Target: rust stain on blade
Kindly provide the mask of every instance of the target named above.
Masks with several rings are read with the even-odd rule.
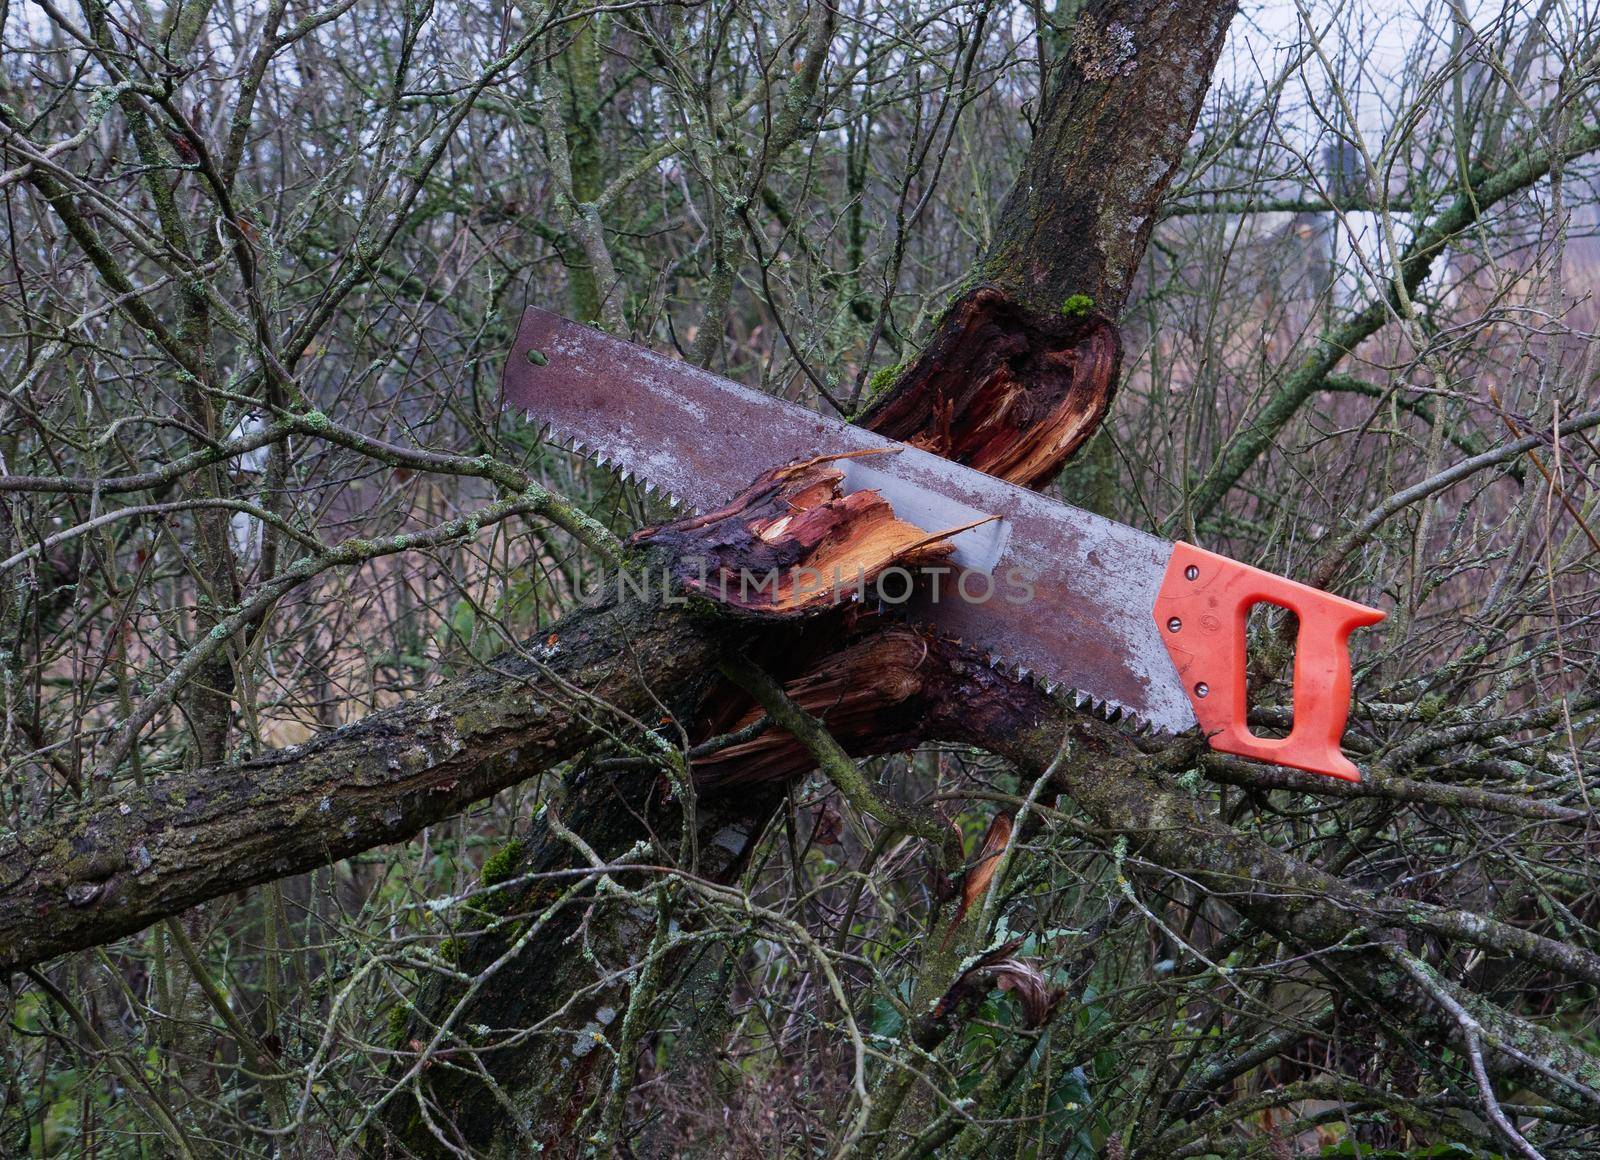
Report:
[[[508,361],[503,380],[503,403],[548,426],[555,435],[705,511],[723,506],[760,473],[775,466],[814,456],[893,450],[870,458],[872,474],[924,493],[928,512],[953,507],[1001,517],[974,552],[984,566],[946,575],[937,601],[926,584],[906,607],[909,617],[1052,681],[1123,709],[1172,733],[1194,726],[1194,714],[1150,615],[1172,544],[836,419],[826,417],[537,309],[527,310]]]
[[[598,452],[697,508],[710,511],[728,502],[760,472],[803,456],[840,451],[832,428],[838,426],[802,408],[784,424],[773,423],[772,408],[778,401],[680,361],[671,360],[539,309],[529,309],[525,314],[503,377],[503,403],[551,426],[560,438],[577,439],[592,453]],[[546,364],[528,360],[528,351],[538,351]],[[846,450],[880,446],[886,441],[876,440]]]

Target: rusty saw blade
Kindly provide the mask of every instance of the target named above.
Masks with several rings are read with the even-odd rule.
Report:
[[[1164,731],[1179,732],[1196,725],[1196,716],[1152,613],[1174,544],[855,426],[805,409],[532,307],[524,316],[504,374],[503,403],[546,425],[553,437],[700,510],[714,510],[728,502],[763,471],[801,458],[874,450],[894,453],[844,461],[846,493],[871,487],[891,503],[897,516],[930,531],[965,525],[983,514],[1001,518],[954,537],[956,573],[946,578],[937,601],[924,585],[904,606],[907,616],[1107,710],[1120,710]]]

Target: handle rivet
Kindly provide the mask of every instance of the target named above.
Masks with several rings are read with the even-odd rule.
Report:
[[[1182,627],[1182,620],[1178,617],[1172,617],[1167,622],[1167,626],[1170,632],[1176,633],[1180,631]]]
[[[1185,576],[1187,580],[1192,581],[1197,580],[1199,573],[1198,566],[1191,565],[1185,568]]]
[[[1197,696],[1203,698],[1207,696],[1209,692],[1209,688],[1206,683],[1202,682],[1196,685],[1194,690]]]

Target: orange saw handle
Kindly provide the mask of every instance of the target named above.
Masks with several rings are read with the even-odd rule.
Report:
[[[1213,749],[1353,781],[1360,780],[1359,770],[1341,751],[1340,745],[1348,715],[1352,686],[1347,638],[1355,628],[1380,622],[1385,613],[1181,542],[1172,551],[1154,608],[1154,617],[1201,727]],[[1299,621],[1293,680],[1293,723],[1289,735],[1280,739],[1257,737],[1247,726],[1246,625],[1250,608],[1263,601],[1294,611]]]

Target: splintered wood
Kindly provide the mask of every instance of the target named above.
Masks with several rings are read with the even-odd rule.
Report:
[[[1028,310],[997,288],[981,285],[951,307],[928,346],[896,381],[892,390],[868,409],[861,421],[873,430],[1022,486],[1042,489],[1054,479],[1065,462],[1097,429],[1112,399],[1121,357],[1117,329],[1107,320],[1069,302],[1060,315],[1043,315]]]
[[[671,549],[673,578],[685,587],[738,610],[793,617],[835,605],[866,591],[889,567],[911,568],[944,560],[954,549],[948,537],[966,528],[943,529],[932,533],[896,517],[890,504],[872,489],[843,494],[844,472],[835,465],[839,457],[822,457],[769,470],[723,509],[636,532],[633,542],[657,544]]]

